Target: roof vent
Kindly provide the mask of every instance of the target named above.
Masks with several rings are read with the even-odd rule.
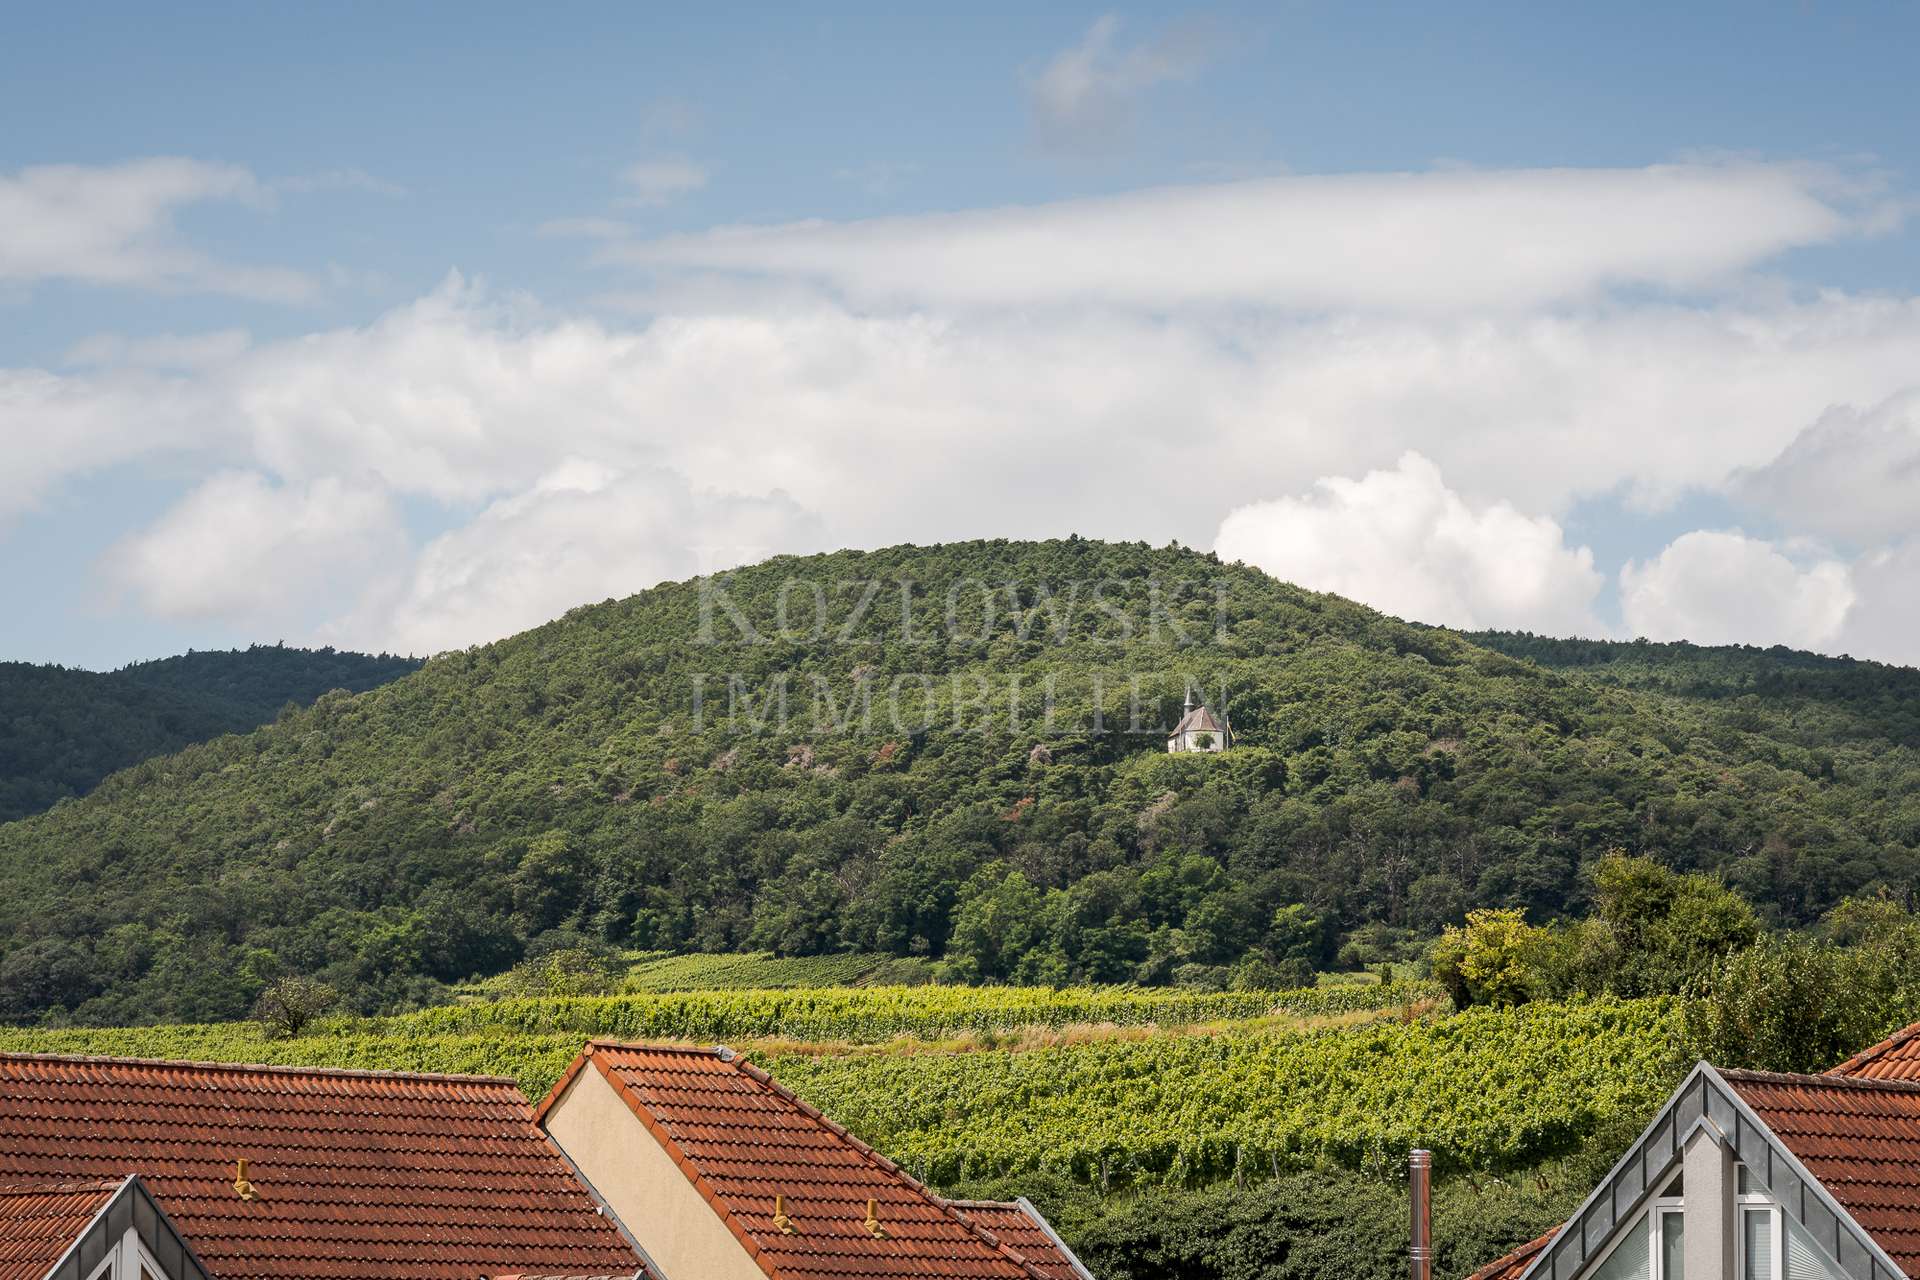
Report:
[[[784,1200],[784,1196],[777,1194],[773,1222],[775,1227],[784,1235],[791,1235],[797,1233],[791,1218],[786,1212]]]
[[[867,1202],[866,1218],[864,1224],[867,1231],[871,1236],[877,1239],[886,1239],[887,1233],[877,1218],[877,1201],[870,1197]]]
[[[248,1178],[248,1161],[243,1158],[236,1161],[236,1174],[233,1184],[233,1188],[239,1198],[244,1201],[252,1201],[258,1198],[256,1190]]]

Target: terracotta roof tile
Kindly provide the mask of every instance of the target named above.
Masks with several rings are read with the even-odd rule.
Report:
[[[533,1271],[633,1273],[639,1262],[536,1126],[514,1082],[498,1078],[0,1054],[0,1183],[139,1176],[215,1277],[221,1280],[471,1280],[478,1275]],[[259,1198],[243,1201],[233,1189],[236,1159],[245,1158]]]
[[[0,1186],[0,1280],[43,1280],[124,1184],[124,1179],[69,1183],[16,1184]]]
[[[959,1201],[949,1200],[949,1204],[971,1222],[990,1231],[997,1240],[1013,1248],[1051,1280],[1079,1280],[1085,1274],[1036,1212],[1020,1201],[1008,1202],[968,1200]]]
[[[1722,1076],[1783,1144],[1908,1275],[1920,1277],[1920,1083],[1837,1076],[1807,1076],[1724,1070]]]
[[[909,1274],[936,1280],[1056,1280],[1052,1276],[846,1131],[732,1052],[593,1041],[535,1113],[543,1117],[588,1063],[600,1072],[659,1141],[767,1275],[777,1280],[856,1280]],[[782,1196],[794,1229],[790,1235],[775,1225],[776,1196]],[[876,1239],[865,1226],[869,1199],[884,1235]]]
[[[1518,1280],[1536,1255],[1551,1241],[1561,1228],[1557,1226],[1547,1232],[1510,1253],[1478,1269],[1469,1276],[1467,1280]]]
[[[1920,1081],[1920,1022],[1903,1029],[1887,1039],[1855,1055],[1832,1069],[1828,1074],[1863,1078]]]

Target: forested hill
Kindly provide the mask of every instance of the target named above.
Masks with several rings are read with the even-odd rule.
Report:
[[[1024,981],[1199,980],[1251,965],[1265,978],[1327,963],[1344,942],[1360,957],[1398,930],[1431,934],[1475,904],[1526,904],[1538,919],[1582,906],[1582,868],[1614,846],[1719,872],[1780,921],[1806,921],[1842,896],[1882,885],[1910,894],[1920,876],[1920,759],[1911,743],[1830,728],[1790,706],[1690,695],[1549,669],[1179,548],[1074,541],[976,543],[773,560],[712,583],[684,582],[586,608],[503,642],[434,659],[416,673],[360,696],[330,695],[257,731],[141,763],[55,811],[0,828],[0,1015],[179,1021],[236,1015],[275,971],[319,973],[365,1009],[427,999],[444,983],[508,967],[529,943],[579,933],[628,947],[890,952],[950,957],[963,975]],[[1167,756],[1163,740],[1191,680],[1231,714],[1236,743],[1226,754]]]
[[[272,719],[287,703],[306,704],[331,689],[366,690],[418,668],[418,661],[390,656],[257,645],[243,651],[197,652],[134,665],[109,673],[21,663],[0,663],[0,823],[45,809],[63,798],[83,794],[114,770],[224,734],[248,731]]]
[[[1570,670],[1625,687],[1676,694],[1693,699],[1747,705],[1754,725],[1770,725],[1820,746],[1841,739],[1884,739],[1920,749],[1920,670],[1846,657],[1833,657],[1776,646],[1700,646],[1682,642],[1614,641],[1551,638],[1527,632],[1467,632],[1472,642],[1549,667]]]

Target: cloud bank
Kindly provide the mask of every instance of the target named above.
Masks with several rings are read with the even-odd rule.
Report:
[[[1815,167],[1740,164],[1293,177],[1166,188],[1044,205],[830,223],[727,227],[612,249],[611,259],[657,269],[692,269],[809,278],[861,302],[1003,307],[1108,305],[1133,307],[1248,306],[1305,310],[1411,310],[1445,312],[1531,307],[1587,299],[1622,285],[1684,292],[1714,285],[1791,247],[1823,243],[1879,225],[1879,209],[1856,209],[1846,183]]]
[[[201,482],[149,528],[130,530],[100,572],[126,607],[161,616],[217,617],[365,647],[428,650],[486,641],[591,600],[774,552],[998,535],[1182,539],[1422,621],[1593,633],[1604,629],[1613,570],[1566,536],[1569,512],[1590,498],[1656,511],[1693,492],[1718,495],[1753,514],[1749,534],[1702,529],[1635,557],[1616,580],[1627,633],[1774,640],[1915,661],[1920,553],[1900,477],[1913,464],[1920,298],[1737,288],[1784,250],[1862,232],[1870,218],[1838,182],[1798,166],[1691,166],[1631,170],[1419,174],[1222,184],[1047,206],[849,224],[734,230],[610,248],[674,283],[638,321],[558,313],[450,277],[440,289],[367,323],[266,342],[231,333],[89,339],[61,369],[0,369],[0,431],[13,447],[0,479],[0,519],[51,500],[88,471],[156,457],[206,468]],[[258,546],[287,567],[272,591],[227,589],[273,572]]]

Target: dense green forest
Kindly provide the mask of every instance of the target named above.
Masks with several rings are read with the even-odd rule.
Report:
[[[243,651],[198,652],[135,664],[107,673],[27,663],[0,663],[0,823],[41,811],[68,797],[85,794],[109,774],[142,760],[225,734],[246,732],[270,721],[287,704],[305,705],[329,690],[365,691],[418,669],[419,661],[393,656],[257,645]]]
[[[1730,723],[1793,734],[1817,748],[1839,741],[1888,741],[1910,748],[1920,747],[1920,670],[1843,657],[1832,657],[1780,647],[1700,646],[1682,642],[1608,641],[1554,638],[1514,632],[1467,632],[1471,642],[1548,667],[1567,670],[1610,684],[1720,704]]]
[[[786,559],[587,607],[509,640],[436,658],[412,675],[361,695],[331,694],[260,729],[140,763],[56,811],[1,827],[0,1016],[103,1022],[232,1018],[279,972],[319,974],[363,1012],[433,1002],[449,983],[499,971],[558,938],[665,951],[869,952],[943,959],[955,977],[980,979],[1274,986],[1330,964],[1386,961],[1480,906],[1522,906],[1534,921],[1586,914],[1594,863],[1615,848],[1724,878],[1772,925],[1810,922],[1846,896],[1885,889],[1904,900],[1920,880],[1920,754],[1911,737],[1912,671],[1744,651],[1627,646],[1627,657],[1578,662],[1529,637],[1485,637],[1549,667],[1181,549],[1074,541],[985,542]],[[1232,716],[1232,751],[1169,757],[1162,741],[1191,685]]]

